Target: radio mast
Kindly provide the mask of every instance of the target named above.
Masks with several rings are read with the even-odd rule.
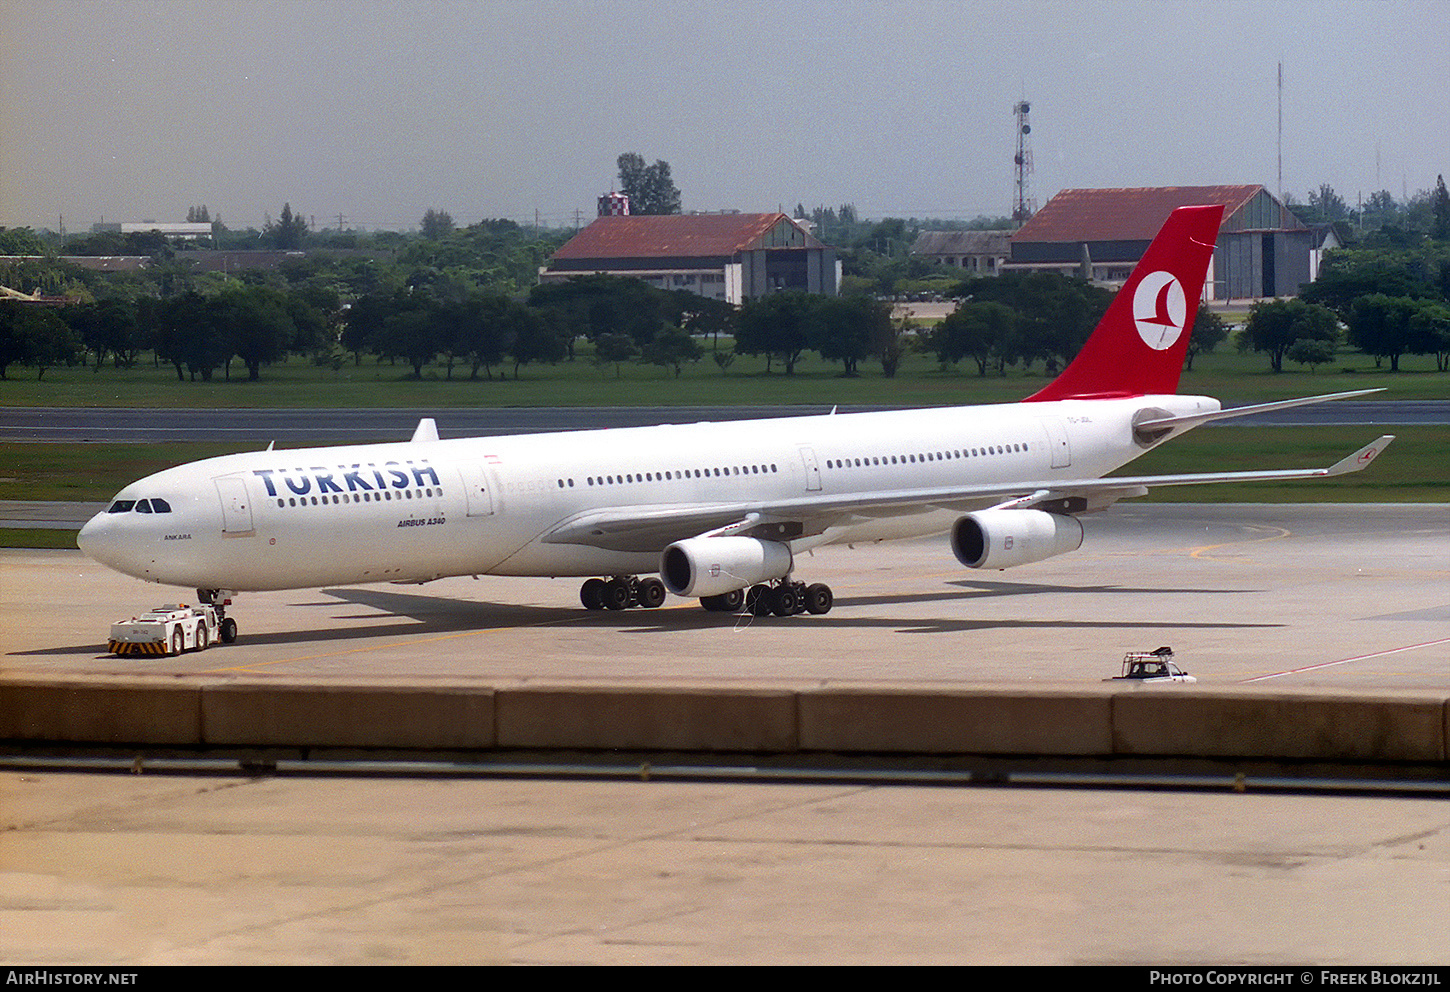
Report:
[[[1036,201],[1030,196],[1029,181],[1033,168],[1029,137],[1031,132],[1029,117],[1030,105],[1028,101],[1022,100],[1014,105],[1014,112],[1017,128],[1016,152],[1014,160],[1016,172],[1015,197],[1012,219],[1020,226],[1026,222],[1036,211]]]

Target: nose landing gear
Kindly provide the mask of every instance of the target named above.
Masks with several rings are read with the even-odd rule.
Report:
[[[221,640],[225,644],[230,644],[236,641],[238,634],[237,622],[232,618],[226,616],[226,607],[230,605],[233,592],[229,590],[209,589],[203,589],[197,588],[196,592],[199,601],[212,606],[218,620]]]

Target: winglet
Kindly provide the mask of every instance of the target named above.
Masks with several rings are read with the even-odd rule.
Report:
[[[1359,471],[1365,468],[1395,439],[1395,435],[1385,435],[1344,458],[1327,469],[1324,474],[1328,476],[1335,476]]]
[[[434,418],[421,418],[411,439],[412,443],[438,441],[439,437]]]

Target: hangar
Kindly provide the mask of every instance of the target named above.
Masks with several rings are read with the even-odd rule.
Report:
[[[1106,189],[1070,189],[1059,192],[1011,237],[1011,257],[1002,269],[1062,271],[1066,274],[1089,274],[1093,281],[1112,284],[1125,280],[1168,215],[1177,207],[1198,204],[1223,204],[1225,213],[1205,290],[1207,300],[1253,299],[1294,295],[1317,274],[1318,236],[1262,185],[1228,185]]]
[[[938,264],[960,268],[974,275],[995,275],[1010,257],[1010,230],[983,230],[979,231],[921,231],[911,249],[911,254],[923,257]]]
[[[784,289],[836,296],[840,281],[840,264],[835,250],[817,239],[784,213],[722,213],[718,214],[600,216],[559,249],[539,274],[541,283],[589,274],[605,274],[637,277],[663,290],[685,290],[735,304]]]

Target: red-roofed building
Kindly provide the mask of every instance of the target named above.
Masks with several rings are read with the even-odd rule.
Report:
[[[662,289],[680,289],[735,303],[785,289],[835,296],[841,279],[836,251],[818,240],[783,213],[725,214],[601,216],[559,249],[540,273],[540,282],[591,274],[634,276]]]
[[[1222,204],[1226,210],[1205,289],[1208,299],[1249,299],[1294,295],[1317,274],[1315,235],[1261,185],[1110,189],[1073,189],[1060,191],[1011,237],[1011,258],[1005,269],[1051,269],[1074,275],[1089,272],[1094,281],[1112,284],[1124,282],[1169,214],[1180,205]]]

